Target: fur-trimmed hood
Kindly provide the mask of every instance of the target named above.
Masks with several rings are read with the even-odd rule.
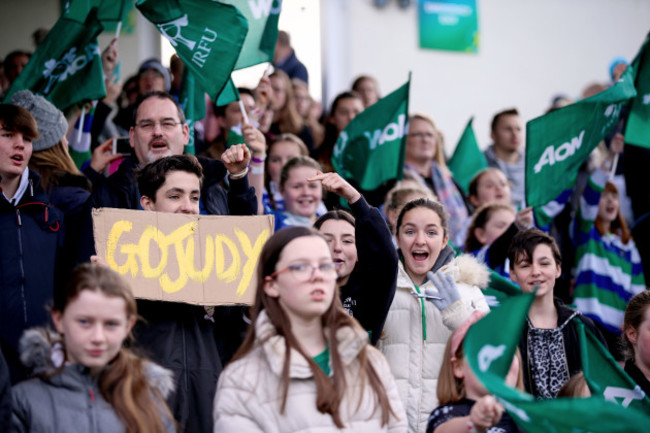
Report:
[[[456,282],[473,286],[483,289],[488,286],[490,278],[490,272],[486,265],[479,262],[474,256],[467,254],[462,254],[456,257],[447,255],[442,264],[440,258],[435,264],[433,268],[433,272],[441,271],[446,274],[451,274]],[[402,266],[399,266],[397,287],[411,287],[412,283],[405,267],[402,262]],[[443,249],[442,254],[447,249]]]
[[[21,361],[32,376],[48,376],[54,374],[63,364],[65,360],[65,354],[62,336],[50,329],[44,328],[33,328],[25,331],[20,340],[19,348]],[[173,373],[157,364],[147,360],[144,364],[146,377],[150,386],[158,391],[165,400],[174,390]]]

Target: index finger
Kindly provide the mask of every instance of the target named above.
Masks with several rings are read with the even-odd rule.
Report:
[[[328,173],[323,173],[319,171],[318,171],[316,175],[308,178],[306,179],[311,182],[314,181],[321,181],[326,177],[328,176]]]

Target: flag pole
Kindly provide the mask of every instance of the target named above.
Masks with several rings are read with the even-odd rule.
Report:
[[[80,144],[81,142],[83,131],[84,124],[85,110],[85,103],[82,107],[81,113],[79,121],[79,128],[77,134],[77,144]]]
[[[242,113],[244,121],[244,123],[248,124],[250,123],[246,112],[245,108],[241,99],[238,100],[238,101],[240,109]]]
[[[613,161],[612,166],[610,171],[608,180],[611,181],[614,179],[618,163],[619,157],[619,153],[615,153]]]
[[[115,35],[115,39],[118,39],[120,34],[122,25],[122,21],[120,20],[117,24],[116,32]]]

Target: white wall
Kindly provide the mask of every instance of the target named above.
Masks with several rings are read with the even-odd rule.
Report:
[[[631,59],[635,55],[650,28],[650,0],[478,0],[480,41],[478,55],[420,49],[416,0],[406,11],[398,8],[396,0],[391,0],[385,9],[377,9],[371,0],[324,0],[321,8],[323,33],[325,99],[329,103],[337,93],[347,89],[358,74],[371,74],[377,78],[384,96],[406,82],[408,72],[412,70],[411,111],[430,115],[445,135],[447,155],[451,153],[469,117],[475,115],[474,128],[481,148],[490,144],[489,125],[493,114],[505,108],[517,107],[525,121],[541,115],[548,107],[553,96],[561,92],[576,98],[588,83],[595,81],[607,82],[609,61],[619,54]]]

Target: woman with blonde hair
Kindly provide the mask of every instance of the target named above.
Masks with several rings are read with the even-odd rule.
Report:
[[[414,174],[424,187],[429,188],[443,205],[450,216],[449,225],[449,238],[452,244],[459,248],[464,245],[467,221],[470,215],[462,190],[455,181],[445,162],[444,139],[442,134],[436,127],[432,119],[420,114],[410,116],[405,157],[405,170]]]
[[[311,152],[314,147],[314,139],[311,129],[305,123],[296,106],[293,88],[291,81],[286,73],[280,70],[275,70],[269,77],[272,91],[271,106],[274,114],[272,123],[270,129],[270,133],[274,135],[285,133],[291,133],[298,136],[305,144]]]

